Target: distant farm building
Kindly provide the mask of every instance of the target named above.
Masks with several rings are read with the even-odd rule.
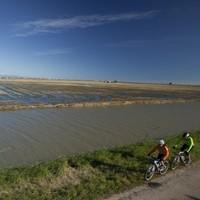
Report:
[[[119,81],[115,80],[105,80],[104,83],[117,83]]]

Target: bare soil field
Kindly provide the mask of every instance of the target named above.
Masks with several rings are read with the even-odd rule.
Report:
[[[154,104],[177,103],[200,101],[200,86],[188,85],[147,84],[131,83],[105,83],[102,81],[73,81],[57,80],[23,79],[0,79],[0,111],[7,110],[12,110],[36,108],[47,108],[88,107],[117,106],[121,105],[142,104]]]

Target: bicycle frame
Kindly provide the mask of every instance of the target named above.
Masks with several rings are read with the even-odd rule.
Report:
[[[150,159],[150,164],[145,174],[145,180],[150,181],[148,180],[152,180],[151,179],[155,173],[159,173],[159,174],[163,175],[167,172],[168,168],[168,166],[169,162],[167,161],[163,161],[166,162],[162,164],[162,163],[157,160],[157,158],[150,156],[152,157],[148,157],[149,161]]]
[[[160,162],[157,161],[157,158],[156,158],[152,156],[148,157],[148,158],[151,164],[155,165],[155,174],[156,172],[159,173],[160,171]]]
[[[181,151],[176,155],[180,158],[178,158],[180,163],[180,161],[185,164],[185,153],[182,151]]]

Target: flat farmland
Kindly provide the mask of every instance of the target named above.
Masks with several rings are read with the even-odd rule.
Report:
[[[71,107],[89,107],[112,106],[119,105],[142,104],[152,104],[175,103],[179,103],[199,101],[200,99],[200,86],[188,85],[179,85],[157,84],[122,83],[105,83],[101,81],[73,81],[57,80],[23,79],[0,79],[0,110],[13,110],[31,108],[47,108],[56,107],[60,108]]]

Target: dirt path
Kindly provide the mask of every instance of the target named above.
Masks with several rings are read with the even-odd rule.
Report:
[[[114,195],[106,200],[200,200],[200,165],[198,162],[198,165],[193,165],[183,169],[176,170],[175,172],[171,172],[164,176],[155,179],[151,182],[150,183],[119,194]]]

